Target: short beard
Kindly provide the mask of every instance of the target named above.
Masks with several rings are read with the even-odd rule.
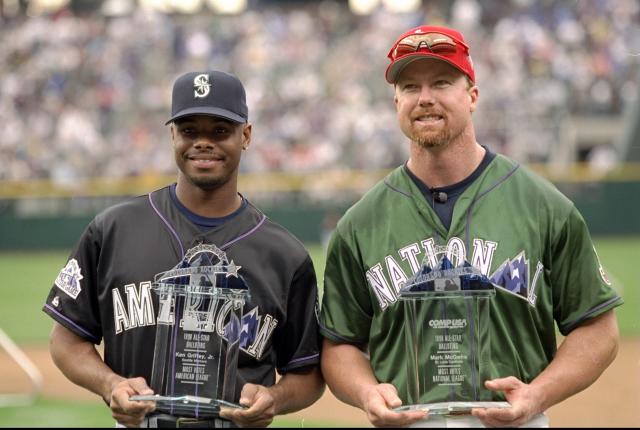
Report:
[[[450,142],[451,138],[451,134],[449,130],[448,130],[433,136],[428,136],[430,137],[423,136],[417,133],[413,133],[411,140],[413,141],[423,148],[427,149],[431,148],[440,147],[444,147]]]

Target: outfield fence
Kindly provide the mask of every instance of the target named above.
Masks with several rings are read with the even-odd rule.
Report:
[[[69,248],[95,214],[103,209],[131,196],[140,195],[175,182],[175,176],[150,175],[128,178],[96,178],[70,183],[59,183],[41,180],[14,182],[0,182],[0,249],[52,249]],[[242,193],[261,208],[275,221],[285,226],[304,242],[322,243],[345,210],[377,182],[387,174],[390,170],[334,170],[311,173],[241,174],[239,188]],[[573,201],[588,223],[593,235],[617,235],[640,234],[640,218],[635,215],[640,211],[640,164],[627,164],[606,172],[583,164],[577,164],[569,168],[557,169],[548,165],[530,165],[532,169],[551,180],[559,189]]]

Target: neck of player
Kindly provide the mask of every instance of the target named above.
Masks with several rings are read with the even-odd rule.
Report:
[[[410,171],[431,188],[437,188],[455,184],[460,182],[472,174],[482,161],[486,151],[473,139],[451,141],[445,145],[426,148],[414,142],[411,142],[410,155],[407,165]]]
[[[181,174],[179,174],[176,189],[176,195],[178,199],[187,209],[200,216],[211,218],[219,218],[229,215],[235,211],[241,206],[242,200],[237,190],[237,177],[232,178],[222,186],[210,189],[199,187],[191,182]]]

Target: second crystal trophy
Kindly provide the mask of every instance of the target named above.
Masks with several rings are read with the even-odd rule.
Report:
[[[419,271],[403,285],[399,295],[404,311],[405,344],[408,354],[407,369],[407,385],[408,403],[398,410],[427,409],[431,415],[450,415],[470,413],[471,408],[510,407],[507,402],[495,401],[496,394],[484,387],[484,382],[495,376],[491,375],[490,322],[490,303],[496,293],[493,285],[486,276],[466,261],[459,260],[456,268],[446,250],[440,248],[431,264],[426,260]]]

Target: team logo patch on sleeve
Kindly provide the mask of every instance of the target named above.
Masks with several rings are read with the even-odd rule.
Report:
[[[81,291],[80,281],[83,279],[80,268],[76,259],[70,259],[67,264],[60,272],[54,282],[57,287],[68,295],[75,300]]]
[[[593,249],[598,263],[598,269],[601,277],[604,282],[609,286],[613,285],[612,284],[601,262],[594,245]]]

